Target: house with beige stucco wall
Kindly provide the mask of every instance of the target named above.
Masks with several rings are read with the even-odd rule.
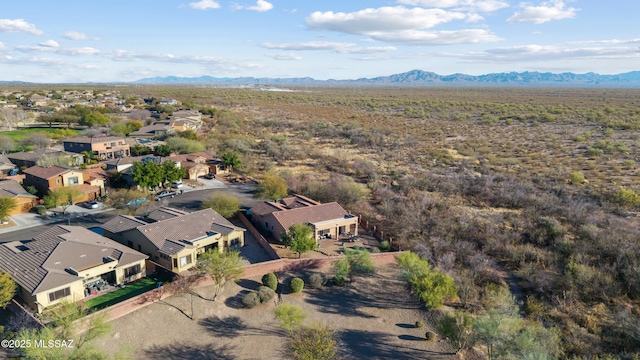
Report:
[[[105,236],[129,247],[148,255],[150,259],[163,267],[176,273],[180,273],[190,269],[195,265],[198,255],[209,250],[221,252],[228,249],[235,249],[244,246],[244,233],[246,229],[234,225],[215,211],[209,208],[190,213],[169,207],[162,207],[150,213],[145,219],[125,215],[121,215],[102,225]]]
[[[358,217],[347,212],[337,202],[321,203],[298,194],[276,201],[266,201],[251,208],[248,212],[253,223],[267,235],[277,240],[280,239],[281,233],[286,231],[294,224],[307,224],[313,229],[313,237],[317,240],[328,238],[338,239],[342,236],[348,237],[358,234]]]
[[[147,256],[82,227],[57,225],[29,240],[18,240],[0,244],[0,270],[9,273],[17,285],[17,295],[32,308],[39,312],[55,306],[63,301],[79,301],[103,286],[116,286],[138,280],[146,275],[145,261]]]

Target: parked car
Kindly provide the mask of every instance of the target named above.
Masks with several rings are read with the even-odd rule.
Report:
[[[141,204],[145,202],[146,202],[147,199],[145,198],[138,198],[129,202],[124,205],[125,207],[132,206],[136,206]]]
[[[211,173],[209,173],[203,176],[206,179],[215,179],[215,174]]]
[[[176,181],[171,184],[171,188],[175,188],[178,189],[183,187],[183,185],[182,181]]]
[[[155,199],[157,201],[162,199],[163,198],[169,197],[173,198],[177,193],[175,191],[167,190],[162,190],[156,194]]]
[[[100,207],[100,203],[96,200],[92,200],[92,201],[87,202],[87,207],[91,209],[96,209]]]

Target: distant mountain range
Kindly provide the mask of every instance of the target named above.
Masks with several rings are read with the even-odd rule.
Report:
[[[295,78],[257,78],[251,77],[229,78],[218,78],[209,76],[193,77],[177,77],[173,76],[148,78],[142,79],[132,82],[134,84],[180,84],[187,85],[206,84],[224,86],[246,86],[250,85],[273,86],[295,85],[300,86],[414,86],[418,87],[431,86],[459,86],[500,87],[508,86],[515,87],[601,87],[624,88],[640,88],[640,71],[636,71],[612,75],[604,75],[593,73],[577,74],[569,72],[565,73],[515,72],[497,73],[475,76],[463,74],[441,75],[431,72],[419,70],[413,70],[404,73],[372,78],[363,78],[351,80],[317,80],[309,77]]]

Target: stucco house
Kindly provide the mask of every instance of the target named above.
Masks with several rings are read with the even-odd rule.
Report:
[[[26,168],[34,166],[38,164],[38,161],[46,161],[46,158],[51,158],[62,157],[67,159],[69,166],[77,166],[82,164],[85,160],[82,154],[69,153],[55,148],[44,148],[29,152],[19,152],[8,154],[7,157],[12,163],[21,168]]]
[[[353,235],[358,235],[358,217],[347,212],[338,203],[334,202],[324,204],[300,195],[295,195],[276,201],[266,201],[251,208],[248,213],[251,217],[251,221],[268,235],[276,239],[280,238],[282,232],[288,230],[291,225],[303,223],[310,225],[313,230],[313,235],[316,240],[327,238],[337,239],[342,235],[348,234]]]
[[[175,128],[169,125],[157,124],[145,126],[136,131],[132,132],[128,134],[129,137],[146,138],[153,138],[162,137],[166,136],[175,132]]]
[[[13,209],[11,211],[9,214],[10,216],[29,212],[36,202],[37,196],[31,194],[24,189],[17,181],[13,180],[4,180],[0,182],[0,197],[7,197],[11,198],[15,200],[17,206]]]
[[[106,136],[102,137],[79,137],[63,140],[64,151],[76,153],[88,152],[96,156],[101,160],[108,160],[117,158],[130,156],[130,147],[122,137],[110,136]]]
[[[94,292],[99,292],[106,287],[129,283],[146,276],[145,260],[147,256],[82,227],[57,225],[36,236],[32,240],[14,241],[0,244],[0,269],[8,273],[17,284],[17,295],[36,311],[41,312],[58,304],[62,301],[79,301]]]
[[[60,187],[71,186],[77,187],[84,195],[75,202],[81,202],[95,199],[101,195],[102,188],[85,183],[85,179],[89,179],[91,176],[79,170],[65,168],[58,166],[52,166],[44,167],[36,165],[22,171],[25,176],[23,183],[25,186],[32,185],[38,190],[38,194],[42,197],[48,194],[50,191]]]
[[[193,267],[197,260],[197,255],[209,250],[218,251],[237,248],[244,246],[244,235],[245,229],[235,226],[211,208],[190,213],[169,207],[163,207],[150,213],[145,219],[124,215],[120,215],[102,225],[105,236],[148,255],[150,259],[165,268],[177,273],[186,271]]]
[[[187,179],[196,179],[200,176],[203,176],[210,172],[214,172],[210,168],[209,163],[215,159],[212,156],[205,152],[198,152],[200,153],[186,154],[172,155],[166,158],[167,159],[175,161],[182,168],[186,169],[187,175]]]

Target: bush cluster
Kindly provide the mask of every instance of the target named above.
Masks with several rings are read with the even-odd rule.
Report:
[[[269,274],[265,274],[262,278],[262,284],[267,287],[271,288],[273,291],[277,290],[278,282],[277,276],[273,273],[267,273]]]
[[[320,289],[323,287],[326,280],[324,274],[320,273],[315,273],[311,274],[308,280],[309,286],[315,289]]]
[[[302,291],[304,287],[304,282],[301,278],[297,277],[296,277],[291,280],[289,285],[290,287],[291,292],[296,293],[298,293]]]

